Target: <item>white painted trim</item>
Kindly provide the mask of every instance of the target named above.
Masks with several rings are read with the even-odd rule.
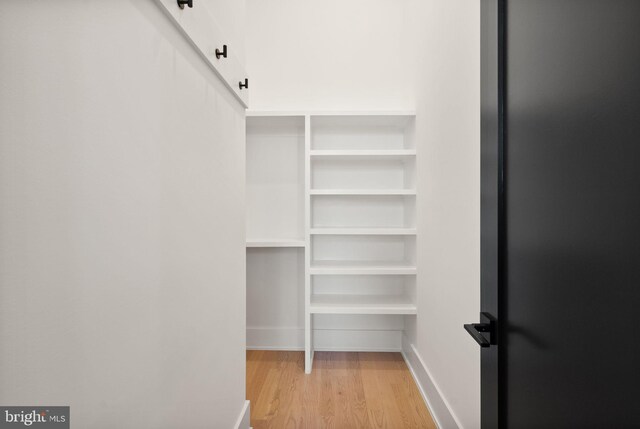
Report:
[[[246,350],[258,350],[275,351],[305,351],[304,347],[299,347],[277,346],[248,346],[247,345]]]
[[[250,429],[250,401],[246,400],[240,412],[239,416],[235,425],[234,429]]]
[[[316,347],[313,351],[322,352],[396,352],[394,353],[402,352],[402,350],[396,347],[385,348],[377,347],[360,347],[356,348],[352,347]]]
[[[439,429],[460,429],[462,427],[452,410],[449,403],[443,396],[437,384],[433,379],[427,367],[413,344],[410,344],[408,339],[403,334],[402,343],[402,354],[407,365],[429,410],[435,422]]]
[[[402,350],[395,347],[389,348],[381,348],[377,347],[367,348],[359,347],[361,348],[343,347],[333,347],[329,348],[325,347],[317,348],[313,350],[321,352],[391,352],[402,353]],[[251,347],[247,346],[246,350],[256,350],[279,351],[305,351],[304,347],[287,347],[271,346]]]

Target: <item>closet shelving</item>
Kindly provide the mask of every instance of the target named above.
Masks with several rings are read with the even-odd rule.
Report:
[[[417,314],[415,282],[417,271],[415,257],[417,230],[415,225],[416,191],[416,152],[412,134],[416,116],[411,112],[249,112],[247,119],[247,189],[248,207],[247,248],[271,248],[273,253],[284,247],[298,248],[303,254],[304,267],[294,267],[304,271],[304,281],[299,286],[304,295],[305,372],[311,372],[313,359],[313,333],[314,315],[413,315]]]

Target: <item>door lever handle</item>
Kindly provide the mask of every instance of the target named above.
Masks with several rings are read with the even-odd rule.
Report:
[[[497,344],[497,320],[490,314],[483,311],[480,315],[481,323],[464,324],[464,328],[481,347],[485,348]],[[489,338],[484,335],[484,333],[488,334]]]
[[[481,323],[474,323],[470,324],[464,324],[465,329],[481,347],[490,347],[491,344],[489,340],[485,338],[482,334],[482,332],[487,332],[489,329],[489,325]]]

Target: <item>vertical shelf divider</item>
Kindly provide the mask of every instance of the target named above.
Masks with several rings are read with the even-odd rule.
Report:
[[[310,374],[312,369],[313,361],[313,341],[312,337],[313,333],[312,325],[311,302],[311,288],[312,288],[310,271],[311,267],[311,254],[312,250],[311,235],[311,154],[311,117],[306,113],[304,130],[305,134],[305,146],[304,155],[305,163],[304,167],[305,171],[305,206],[304,210],[305,222],[305,240],[306,244],[305,253],[305,352],[305,373]]]

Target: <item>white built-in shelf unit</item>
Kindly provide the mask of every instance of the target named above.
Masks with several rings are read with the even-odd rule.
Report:
[[[258,254],[248,256],[248,281],[259,282],[262,295],[268,287],[279,288],[280,284],[266,285],[268,280],[279,283],[265,268],[277,266],[278,272],[287,269],[270,259],[279,253],[293,265],[290,279],[299,279],[297,298],[286,299],[290,305],[301,305],[304,325],[305,372],[312,370],[314,344],[313,335],[314,315],[416,315],[416,153],[413,135],[415,116],[413,112],[249,112],[247,119],[247,248]]]

